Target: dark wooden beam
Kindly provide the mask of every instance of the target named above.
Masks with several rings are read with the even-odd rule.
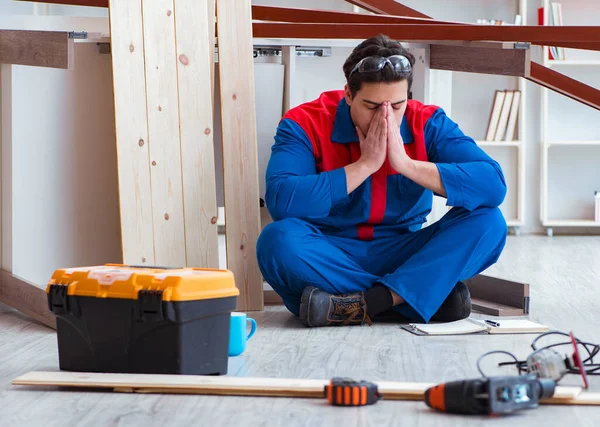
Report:
[[[51,328],[56,329],[56,320],[54,315],[49,309],[47,295],[45,289],[34,285],[20,278],[5,270],[0,270],[0,302],[1,302],[19,311],[37,321]]]
[[[345,0],[346,2],[362,8],[373,13],[422,18],[431,18],[414,9],[408,7],[396,2],[395,0]]]
[[[43,31],[13,30],[0,30],[0,63],[67,69],[73,69],[74,46],[72,38],[70,39],[67,32]]]
[[[45,3],[65,5],[85,6],[96,7],[108,7],[109,0],[15,0],[18,1],[24,2]]]
[[[600,90],[553,70],[536,63],[532,61],[530,75],[527,79],[549,89],[596,109],[600,111]]]
[[[430,56],[430,68],[432,69],[489,74],[527,77],[530,73],[530,49],[504,49],[477,47],[472,47],[441,45],[431,45]]]
[[[305,38],[328,39],[365,39],[380,34],[386,34],[392,39],[405,41],[418,40],[434,41],[438,40],[493,41],[525,41],[534,43],[540,40],[548,41],[555,46],[561,46],[565,42],[600,42],[600,27],[578,26],[503,26],[481,25],[433,25],[411,24],[340,24],[334,25],[319,23],[287,23],[257,22],[253,25],[253,36],[259,38]]]
[[[397,23],[395,24],[407,23],[429,25],[441,24],[456,25],[467,25],[463,23],[457,23],[449,21],[440,21],[422,18],[418,18],[402,16],[377,15],[347,12],[339,12],[309,9],[254,5],[252,8],[252,16],[254,20],[305,23]]]

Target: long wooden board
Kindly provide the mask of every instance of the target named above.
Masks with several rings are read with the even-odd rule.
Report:
[[[333,26],[329,24],[319,23],[290,23],[254,22],[253,27],[254,37],[263,38],[287,38],[354,39],[360,40],[382,33],[393,39],[408,41],[417,40],[427,40],[434,41],[438,40],[519,41],[524,40],[533,44],[539,44],[540,40],[559,46],[566,42],[600,42],[600,32],[597,27],[587,26],[503,26],[481,25],[445,25],[403,24],[338,24]]]
[[[245,396],[317,398],[324,398],[324,387],[330,380],[316,379],[262,378],[250,377],[166,375],[136,374],[85,373],[66,372],[31,371],[13,380],[12,385],[31,386],[89,388],[108,389],[112,391],[145,393],[176,394],[230,395]],[[425,391],[436,384],[430,383],[400,382],[392,381],[374,381],[385,400],[404,400],[419,401],[423,400]],[[553,397],[544,400],[540,403],[566,405],[600,405],[600,393],[585,392],[579,387],[565,387],[557,386]]]
[[[56,329],[56,320],[54,315],[49,309],[47,295],[44,289],[36,286],[18,277],[7,271],[2,269],[0,272],[0,301],[17,310],[37,321],[53,329]]]
[[[155,264],[152,210],[152,194],[150,180],[149,147],[144,58],[144,47],[141,0],[110,0],[109,18],[111,37],[111,51],[113,75],[117,155],[122,248],[124,264]]]
[[[360,13],[319,10],[306,9],[302,8],[289,8],[272,6],[252,5],[252,16],[254,20],[287,22],[334,23],[395,23],[399,24],[404,23],[431,25],[440,24],[460,24],[449,21],[444,21],[402,16],[378,15]]]
[[[256,257],[256,245],[261,229],[258,165],[253,53],[250,0],[217,0],[218,43],[219,73],[220,81],[224,187],[227,260],[227,268],[233,272],[240,295],[238,299],[238,309],[249,310],[260,310],[264,309],[263,296],[263,282]]]
[[[180,141],[178,88],[177,75],[177,63],[175,45],[175,21],[173,0],[142,0],[148,124],[149,150],[150,160],[155,262],[160,265],[169,266],[186,266],[185,233],[183,203],[182,174],[182,161]]]
[[[213,110],[212,77],[214,46],[209,29],[214,27],[214,17],[209,17],[209,9],[206,3],[195,0],[175,0],[176,50],[179,108],[179,126],[181,134],[181,153],[184,209],[186,265],[209,268],[219,268],[219,260],[217,225],[217,207],[213,136]]]
[[[0,63],[66,69],[73,69],[74,63],[74,41],[69,36],[68,32],[52,31],[10,30],[0,30]]]
[[[393,0],[345,0],[346,2],[362,8],[368,11],[379,14],[383,14],[404,16],[424,18],[429,18],[428,16],[416,10],[403,5]]]
[[[560,73],[536,63],[531,63],[531,74],[527,79],[542,86],[557,92],[574,100],[582,103],[597,110],[600,110],[600,90]]]

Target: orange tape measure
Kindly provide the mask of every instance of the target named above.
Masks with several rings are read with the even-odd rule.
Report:
[[[359,406],[370,405],[375,403],[383,397],[379,392],[376,384],[364,381],[357,381],[347,378],[336,378],[331,379],[330,384],[325,386],[324,393],[330,404],[334,406]]]

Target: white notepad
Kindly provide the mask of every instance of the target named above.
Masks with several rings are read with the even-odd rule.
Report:
[[[525,319],[507,319],[493,320],[500,326],[494,326],[484,322],[485,321],[468,318],[459,321],[444,323],[435,323],[427,324],[411,323],[407,325],[402,325],[401,328],[418,335],[454,335],[475,334],[479,333],[486,334],[511,334],[534,333],[543,333],[550,330],[547,326]]]

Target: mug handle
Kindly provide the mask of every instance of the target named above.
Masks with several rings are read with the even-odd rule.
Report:
[[[257,327],[257,325],[256,321],[252,318],[249,318],[248,316],[247,321],[251,323],[251,330],[248,336],[247,335],[247,339],[249,339],[253,336],[256,331]]]

